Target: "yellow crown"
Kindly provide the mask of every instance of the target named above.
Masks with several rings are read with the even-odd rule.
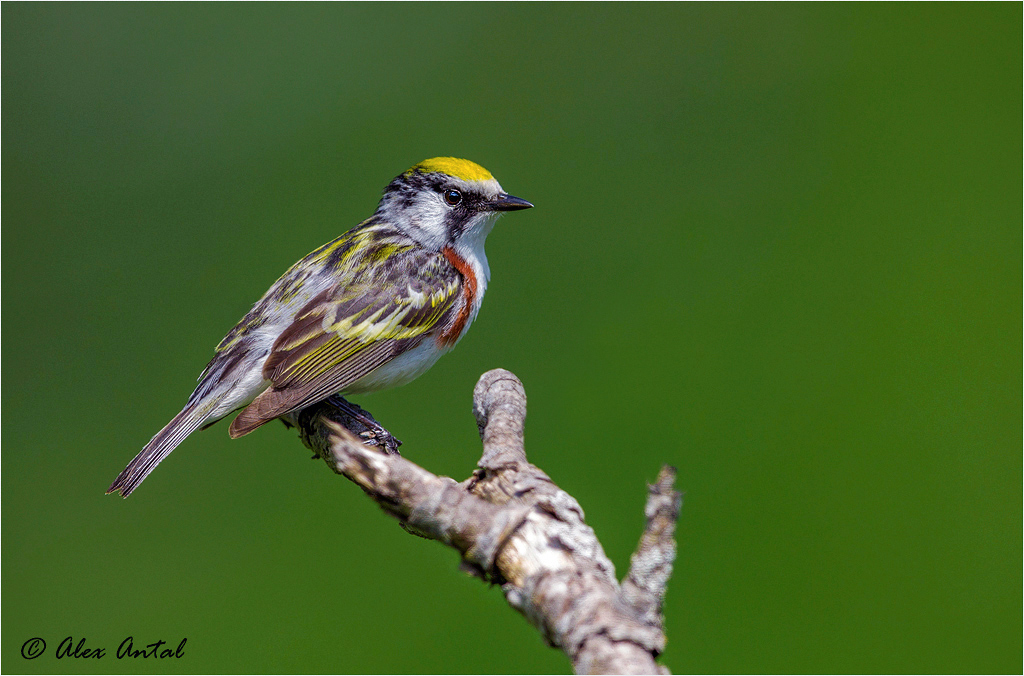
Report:
[[[493,180],[492,174],[479,165],[471,161],[452,157],[436,157],[422,161],[408,170],[407,174],[417,171],[424,173],[440,172],[466,181],[486,181]]]

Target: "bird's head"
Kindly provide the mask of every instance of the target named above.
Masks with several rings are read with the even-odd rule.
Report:
[[[487,170],[472,161],[449,157],[436,157],[419,163],[397,177],[386,187],[377,211],[377,215],[397,227],[424,246],[437,251],[446,246],[453,246],[460,249],[481,247],[495,220],[502,212],[529,208],[533,206],[530,202],[507,194]]]

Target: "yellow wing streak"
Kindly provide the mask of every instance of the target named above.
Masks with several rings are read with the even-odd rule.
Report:
[[[429,253],[383,240],[372,244],[356,242],[351,252],[340,242],[327,245],[310,256],[326,261],[340,278],[338,283],[313,296],[281,333],[263,364],[263,377],[272,385],[255,399],[231,424],[231,436],[246,434],[271,419],[306,406],[335,392],[340,392],[390,360],[415,346],[457,313],[463,282],[460,274],[441,253]],[[386,262],[367,266],[378,255],[385,256]],[[350,235],[349,242],[359,237]]]
[[[277,353],[293,353],[286,367],[276,371],[271,379],[276,384],[286,382],[293,383],[313,380],[355,356],[372,344],[383,341],[396,341],[416,338],[432,330],[451,305],[458,292],[458,283],[452,282],[429,294],[412,294],[394,299],[389,303],[379,308],[365,307],[347,316],[337,317],[344,309],[344,303],[336,304],[328,309],[321,306],[314,311],[322,320],[275,347]]]

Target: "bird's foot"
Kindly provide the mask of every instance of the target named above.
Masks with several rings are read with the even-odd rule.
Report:
[[[369,446],[374,446],[380,449],[384,453],[390,455],[400,455],[399,448],[403,442],[393,436],[385,429],[378,424],[374,423],[370,430],[362,432],[359,436],[365,439],[365,444]]]
[[[345,427],[363,439],[366,445],[375,447],[385,454],[394,455],[400,455],[398,448],[403,443],[391,434],[373,418],[371,414],[360,407],[346,400],[338,394],[328,398],[328,402],[338,410],[344,413],[345,421]]]

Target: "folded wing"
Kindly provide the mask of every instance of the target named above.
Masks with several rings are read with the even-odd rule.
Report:
[[[245,435],[270,420],[310,405],[346,388],[371,372],[424,340],[431,331],[449,321],[459,302],[462,282],[460,275],[442,255],[421,253],[400,261],[393,261],[387,274],[364,283],[331,287],[320,293],[298,312],[293,322],[277,339],[263,367],[263,376],[272,384],[235,418],[228,431],[233,438]]]

